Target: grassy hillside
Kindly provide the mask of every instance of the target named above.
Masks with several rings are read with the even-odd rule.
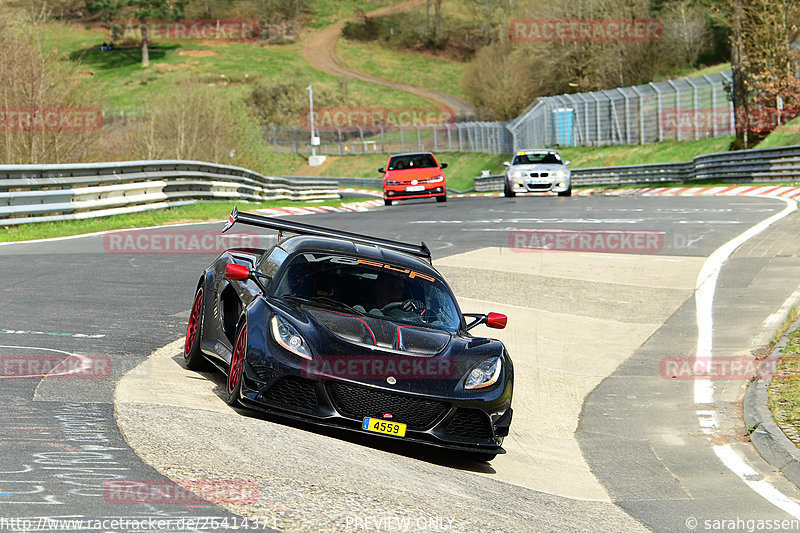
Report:
[[[758,144],[756,148],[768,148],[781,146],[800,145],[800,116],[781,126],[769,134],[762,142]]]
[[[151,100],[163,94],[188,77],[215,88],[231,98],[239,98],[248,93],[257,83],[296,78],[306,83],[321,84],[338,90],[339,79],[310,67],[299,54],[299,44],[267,45],[247,43],[204,41],[186,41],[173,43],[155,42],[150,45],[150,67],[144,68],[140,65],[141,55],[139,46],[119,47],[110,52],[100,52],[100,44],[108,40],[108,35],[102,28],[50,23],[42,34],[45,46],[83,64],[85,83],[99,92],[101,99],[100,106],[106,109],[134,112]],[[352,80],[347,83],[347,89],[370,106],[386,105],[389,101],[396,107],[431,108],[427,101],[404,92],[363,82]]]
[[[467,63],[443,59],[406,50],[398,50],[381,45],[375,42],[365,43],[341,38],[337,43],[337,54],[345,64],[353,68],[390,81],[404,83],[420,87],[432,89],[466,98],[461,85],[461,78],[467,66]]]

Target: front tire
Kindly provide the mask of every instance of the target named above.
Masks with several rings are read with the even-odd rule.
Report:
[[[207,366],[200,349],[204,293],[202,285],[197,290],[187,326],[186,338],[184,349],[184,356],[186,367],[191,370],[201,370]]]
[[[391,206],[392,204],[392,200],[388,199],[384,199],[385,205],[386,206]]]
[[[446,194],[442,194],[444,195],[438,196],[436,198],[437,203],[442,203],[447,201],[447,199]]]
[[[510,198],[512,198],[516,196],[516,194],[511,188],[507,180],[504,187],[504,196]]]
[[[247,348],[247,321],[243,320],[237,330],[236,340],[232,354],[227,379],[225,402],[232,406],[236,406],[240,404],[239,399],[241,395],[242,381],[244,367]]]
[[[565,191],[561,192],[558,192],[558,196],[565,197],[569,197],[572,195],[572,191],[571,187]]]

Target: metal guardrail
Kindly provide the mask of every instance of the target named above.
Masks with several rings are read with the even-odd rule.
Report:
[[[280,199],[300,200],[338,198],[337,185],[333,180],[306,180],[284,177],[267,177],[244,168],[196,161],[165,160],[80,164],[48,165],[0,165],[0,226],[36,222],[81,219],[158,209],[189,204],[204,200],[262,201]]]
[[[789,146],[777,148],[756,149],[706,154],[699,156],[688,162],[602,167],[572,169],[571,174],[573,186],[609,186],[681,183],[714,180],[729,182],[777,182],[800,181],[800,146]],[[475,178],[475,190],[480,192],[504,190],[504,175]]]

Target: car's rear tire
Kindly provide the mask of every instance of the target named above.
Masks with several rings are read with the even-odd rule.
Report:
[[[570,197],[572,195],[572,191],[571,188],[570,188],[565,191],[561,192],[558,192],[558,196],[566,197]]]
[[[516,194],[511,188],[507,181],[504,187],[504,196],[507,197],[512,198],[516,196]]]
[[[207,367],[207,363],[201,352],[200,346],[201,342],[201,335],[203,308],[204,291],[202,286],[197,290],[187,326],[186,336],[184,350],[184,356],[186,367],[191,370],[200,370]]]
[[[239,399],[241,395],[242,380],[246,354],[247,346],[247,321],[243,320],[237,329],[234,346],[228,371],[225,401],[230,405],[235,406],[240,404]]]
[[[447,199],[446,194],[442,194],[444,195],[438,196],[436,198],[437,203],[442,203],[447,201]]]
[[[386,206],[391,206],[392,204],[392,200],[388,199],[384,199],[385,205]]]

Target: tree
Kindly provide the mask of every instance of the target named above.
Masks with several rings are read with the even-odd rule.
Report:
[[[140,23],[140,27],[142,39],[142,54],[141,64],[145,67],[149,65],[148,37],[148,21],[163,20],[177,20],[183,18],[186,0],[89,0],[86,5],[89,12],[107,22],[121,17],[132,16]]]
[[[57,52],[44,50],[39,39],[43,32],[36,22],[17,20],[0,22],[0,160],[8,164],[49,164],[86,161],[95,156],[102,119],[92,92],[87,89],[78,76],[79,68],[77,64],[63,60]]]
[[[749,147],[755,144],[777,126],[780,102],[791,118],[800,111],[800,81],[797,76],[800,71],[800,53],[794,44],[800,37],[800,5],[794,0],[732,0],[730,7],[732,18],[732,33],[731,37],[734,102],[736,125],[736,138],[733,148]]]

